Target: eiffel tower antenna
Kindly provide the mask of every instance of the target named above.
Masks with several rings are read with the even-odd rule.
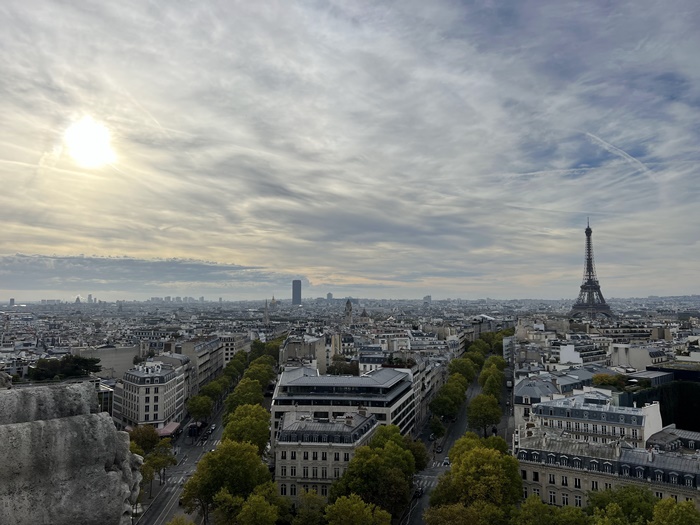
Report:
[[[606,303],[601,291],[599,282],[596,275],[593,253],[592,242],[592,230],[590,226],[589,218],[587,218],[587,228],[585,229],[586,239],[586,250],[585,257],[583,281],[581,285],[579,295],[569,314],[572,317],[587,317],[594,320],[597,316],[604,316],[609,318],[613,316],[609,305]]]

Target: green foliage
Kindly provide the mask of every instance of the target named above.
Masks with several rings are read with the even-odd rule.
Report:
[[[502,385],[505,378],[503,373],[496,365],[492,363],[488,368],[485,363],[484,367],[483,367],[478,379],[479,383],[483,388],[485,384],[489,377],[494,377],[497,381],[499,385]]]
[[[429,404],[430,411],[434,414],[439,417],[445,416],[450,417],[454,417],[458,413],[459,405],[456,405],[454,401],[447,396],[438,394]]]
[[[228,422],[228,417],[235,412],[236,408],[242,405],[248,404],[252,405],[259,404],[261,405],[264,400],[263,393],[259,381],[248,378],[243,378],[239,383],[231,394],[225,399],[225,411],[224,420]]]
[[[161,441],[157,431],[152,425],[141,425],[132,430],[129,435],[131,440],[146,454],[150,453],[156,446]]]
[[[187,403],[187,410],[195,421],[207,421],[211,415],[213,408],[213,402],[211,398],[203,395],[198,395],[190,398]]]
[[[302,492],[299,498],[296,515],[292,521],[292,525],[325,525],[325,510],[326,504],[325,499],[314,491]]]
[[[261,386],[262,390],[266,389],[271,380],[276,377],[274,370],[270,365],[263,362],[254,362],[249,365],[243,375],[243,380],[250,379],[258,382]]]
[[[480,394],[473,398],[469,405],[467,414],[470,427],[482,429],[484,437],[487,437],[488,429],[493,425],[497,425],[501,420],[501,410],[499,405],[497,399],[490,395]]]
[[[166,523],[166,525],[195,525],[195,522],[183,515],[175,515],[171,520]]]
[[[469,351],[463,355],[463,359],[471,360],[475,365],[477,371],[481,369],[485,361],[483,354],[478,351],[474,350],[475,351]]]
[[[332,364],[327,369],[328,375],[348,375],[359,376],[359,365],[357,361],[351,361],[341,354],[336,354],[331,357]]]
[[[88,358],[75,355],[66,355],[59,359],[39,359],[33,367],[29,367],[28,372],[29,379],[33,381],[39,381],[57,379],[62,379],[87,376],[91,373],[96,373],[102,370],[99,358]]]
[[[348,496],[342,496],[326,507],[326,518],[328,525],[391,525],[391,515],[387,512],[376,505],[371,503],[365,503],[361,497],[356,494],[352,494]]]
[[[255,494],[251,494],[244,503],[238,516],[236,521],[237,525],[274,525],[278,517],[278,508],[268,502],[261,496]]]
[[[482,443],[484,447],[496,450],[503,454],[507,454],[509,449],[506,441],[502,437],[498,436],[491,435],[483,439]]]
[[[490,395],[500,401],[502,391],[502,387],[503,383],[499,381],[495,375],[491,374],[486,380],[483,386],[482,394]]]
[[[454,504],[458,503],[469,507],[476,502],[483,502],[504,508],[515,505],[522,499],[522,481],[519,474],[518,460],[509,455],[503,454],[496,450],[479,446],[464,451],[452,449],[451,454],[452,467],[448,474],[440,478],[438,485],[431,495],[430,501],[432,506]]]
[[[458,373],[466,379],[468,383],[472,382],[476,376],[477,368],[475,364],[472,360],[463,358],[458,358],[451,361],[448,365],[448,370],[449,374],[453,374]]]
[[[359,447],[345,472],[341,478],[331,486],[330,501],[334,501],[339,497],[357,494],[366,502],[375,504],[383,508],[394,516],[398,517],[409,503],[411,497],[412,477],[415,470],[415,462],[411,452],[402,448],[394,442],[389,439],[382,448],[372,448],[367,446]]]
[[[508,522],[505,510],[492,504],[484,502],[476,502],[468,507],[460,504],[443,505],[429,508],[424,514],[424,518],[427,525],[506,525]]]
[[[410,452],[413,457],[414,467],[415,472],[419,472],[427,466],[429,458],[428,453],[422,441],[410,439],[410,436],[402,436],[398,426],[396,425],[382,425],[377,430],[369,445],[372,449],[383,449],[390,440],[397,446]]]
[[[444,436],[446,432],[446,428],[445,427],[437,416],[433,416],[429,422],[429,428],[431,432],[438,438],[440,438]]]
[[[199,462],[194,474],[185,485],[182,498],[185,509],[189,512],[199,509],[205,519],[215,501],[215,497],[223,488],[231,497],[247,498],[254,490],[258,486],[270,480],[270,473],[259,457],[255,446],[248,443],[241,443],[228,440],[224,440],[215,451],[205,454]]]
[[[218,401],[222,394],[224,390],[222,386],[219,382],[215,381],[211,381],[205,385],[201,388],[199,394],[210,398],[214,402]]]
[[[596,510],[603,519],[614,519],[614,509],[609,513],[603,512],[609,505],[614,504],[620,507],[623,516],[627,519],[629,524],[634,525],[644,525],[652,519],[654,506],[657,500],[649,490],[645,488],[629,485],[610,490],[590,492],[588,496],[588,506],[585,510],[590,514],[595,514]]]
[[[700,514],[692,501],[686,501],[679,503],[670,498],[666,498],[656,503],[653,512],[653,518],[648,525],[700,525]]]
[[[503,357],[492,355],[484,362],[483,368],[487,368],[491,366],[496,366],[497,370],[503,371],[506,367],[507,363]]]
[[[228,422],[224,430],[223,435],[223,439],[230,439],[234,441],[247,442],[251,443],[257,447],[259,455],[262,455],[264,451],[270,436],[269,428],[270,422],[270,415],[268,411],[260,405],[249,405],[248,404],[238,406],[232,415],[228,417]]]
[[[484,357],[489,353],[490,349],[489,344],[482,339],[478,339],[472,343],[468,348],[468,353],[476,352],[477,353]]]

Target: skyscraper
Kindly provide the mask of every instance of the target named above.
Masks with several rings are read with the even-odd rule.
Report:
[[[302,284],[301,280],[292,280],[292,305],[302,305],[302,291],[301,293]]]

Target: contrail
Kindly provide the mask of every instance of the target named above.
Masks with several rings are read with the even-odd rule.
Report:
[[[619,148],[613,145],[599,137],[589,132],[583,132],[587,137],[607,151],[620,157],[637,167],[641,171],[650,177],[655,182],[656,182],[654,174],[646,165],[636,158]]]

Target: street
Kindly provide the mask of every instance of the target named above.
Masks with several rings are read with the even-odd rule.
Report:
[[[463,436],[468,430],[467,407],[472,398],[481,393],[481,387],[476,378],[469,386],[466,393],[466,401],[461,406],[455,421],[448,426],[446,434],[442,440],[443,452],[438,454],[433,452],[434,442],[429,441],[430,430],[426,426],[419,437],[425,443],[432,458],[425,469],[415,476],[415,487],[423,487],[423,495],[412,500],[408,511],[401,520],[401,525],[424,525],[423,514],[429,507],[430,492],[436,487],[440,476],[451,467],[443,466],[443,462],[456,440]],[[510,392],[504,384],[501,403],[503,415],[500,422],[497,426],[498,435],[504,438],[509,446],[511,441],[510,437],[514,429],[514,418],[510,414],[511,403]],[[482,435],[478,429],[473,429],[477,434]]]

